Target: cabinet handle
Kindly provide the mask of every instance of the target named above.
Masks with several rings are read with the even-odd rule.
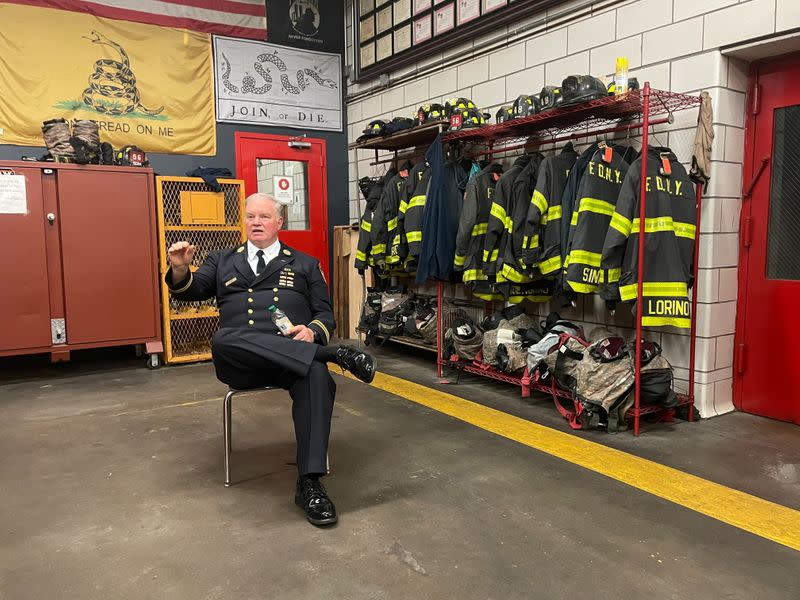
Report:
[[[50,225],[53,225],[55,221],[55,214],[51,212],[46,215],[46,217]]]

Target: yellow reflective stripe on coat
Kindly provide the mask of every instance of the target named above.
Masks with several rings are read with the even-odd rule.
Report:
[[[546,215],[547,221],[550,221],[560,219],[562,215],[562,209],[561,205],[550,206]]]
[[[402,200],[399,205],[399,209],[398,207],[399,212],[404,214],[406,211],[408,207],[408,203],[404,200]]]
[[[372,246],[371,250],[371,254],[378,254],[385,253],[386,251],[386,244],[376,244]]]
[[[456,255],[454,259],[454,265],[457,267],[461,267],[465,264],[466,256],[462,255]]]
[[[510,265],[504,265],[502,269],[502,275],[508,280],[518,284],[528,283],[532,281],[531,279],[520,272]]]
[[[674,222],[672,217],[666,216],[667,217],[647,218],[645,224],[645,233],[662,232],[674,232],[676,236],[688,238],[693,240],[696,233],[696,226],[688,223]],[[640,221],[638,217],[632,220],[631,229],[631,233],[638,233],[640,229]]]
[[[398,221],[397,217],[394,217],[394,218],[388,221],[387,226],[388,231],[392,231],[397,228]]]
[[[529,239],[527,235],[523,237],[523,249],[530,249],[537,248],[539,244],[539,235],[535,234],[532,239]],[[529,243],[530,240],[530,245]]]
[[[499,249],[494,249],[491,254],[491,258],[488,250],[483,250],[483,262],[494,262],[497,260],[499,253]]]
[[[571,218],[570,223],[571,226],[575,226],[577,225],[578,217],[578,211],[574,211]]]
[[[393,239],[392,242],[392,246],[396,246],[400,245],[401,241],[400,236],[399,234],[396,234]]]
[[[538,209],[541,215],[545,215],[548,211],[548,204],[547,200],[540,191],[534,190],[531,201]]]
[[[505,228],[508,233],[512,233],[513,231],[513,225],[514,225],[513,221],[511,217],[507,216],[505,222]]]
[[[596,291],[598,287],[596,284],[588,284],[576,282],[571,281],[567,280],[567,284],[571,287],[573,291],[580,293],[584,293],[588,294]]]
[[[474,225],[472,229],[471,236],[478,236],[487,233],[488,227],[488,223],[479,223]]]
[[[362,261],[366,261],[367,257],[367,256],[363,251],[357,250],[356,253],[356,260]]]
[[[669,317],[660,317],[642,316],[642,326],[672,326],[685,329],[690,329],[691,325],[691,321],[689,318]]]
[[[562,265],[560,256],[555,256],[539,263],[539,268],[542,274],[549,274],[561,268]]]
[[[631,221],[622,215],[616,212],[614,212],[610,223],[610,227],[616,230],[624,236],[627,237],[631,234]]]
[[[621,273],[621,268],[616,268],[607,270],[608,276],[608,283],[615,283],[619,281]]]
[[[409,242],[421,242],[422,238],[422,231],[410,231],[406,233],[406,240]]]
[[[586,197],[581,199],[579,204],[578,213],[585,212],[591,212],[610,216],[614,214],[615,208],[613,205],[605,201],[593,198]]]
[[[413,207],[418,206],[424,206],[426,199],[426,195],[418,195],[420,196],[415,196],[411,198],[408,202],[406,210]]]
[[[688,296],[688,288],[686,283],[680,282],[644,282],[642,295],[645,297],[677,297],[684,298]],[[625,286],[620,286],[620,295],[622,300],[628,300],[635,299],[637,295],[637,284],[633,283]]]
[[[360,225],[362,229],[368,232],[371,232],[371,223],[363,219],[361,221],[361,225]]]
[[[490,215],[495,217],[505,224],[507,217],[507,213],[503,207],[496,203],[492,203],[490,211]]]
[[[488,278],[481,269],[470,269],[464,271],[463,278],[463,282],[483,280],[488,280]]]
[[[602,256],[602,254],[583,250],[572,250],[569,255],[569,264],[580,263],[595,267],[600,267]]]

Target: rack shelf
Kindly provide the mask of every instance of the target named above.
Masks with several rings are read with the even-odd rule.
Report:
[[[397,150],[430,144],[436,137],[440,133],[448,126],[448,120],[437,120],[423,125],[400,131],[394,134],[366,139],[361,142],[354,142],[348,145],[348,149]]]
[[[422,341],[412,337],[395,335],[388,338],[380,334],[376,334],[374,338],[388,341],[423,350],[430,352],[436,352],[436,346],[427,344]],[[356,329],[357,332],[362,333],[366,333],[360,329]]]

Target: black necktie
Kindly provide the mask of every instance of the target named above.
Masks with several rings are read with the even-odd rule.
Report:
[[[258,250],[256,254],[258,258],[257,265],[257,271],[256,276],[260,275],[264,271],[266,267],[266,263],[264,257],[264,250]]]

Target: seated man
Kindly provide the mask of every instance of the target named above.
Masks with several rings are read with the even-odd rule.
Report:
[[[281,206],[269,195],[258,193],[246,198],[245,215],[247,242],[234,248],[212,252],[194,273],[189,268],[196,248],[183,240],[168,248],[170,268],[166,275],[166,282],[173,296],[179,300],[200,301],[215,296],[220,313],[220,327],[212,339],[212,352],[217,378],[235,389],[247,389],[273,385],[289,390],[293,403],[292,411],[296,434],[298,478],[295,503],[305,510],[308,520],[315,525],[327,525],[337,522],[336,509],[319,480],[327,471],[327,454],[335,387],[326,363],[334,362],[368,384],[374,377],[376,364],[372,356],[347,346],[327,347],[335,326],[328,289],[318,260],[279,243],[278,233],[282,226]],[[267,309],[273,305],[283,311],[294,326],[285,337],[280,334]]]

